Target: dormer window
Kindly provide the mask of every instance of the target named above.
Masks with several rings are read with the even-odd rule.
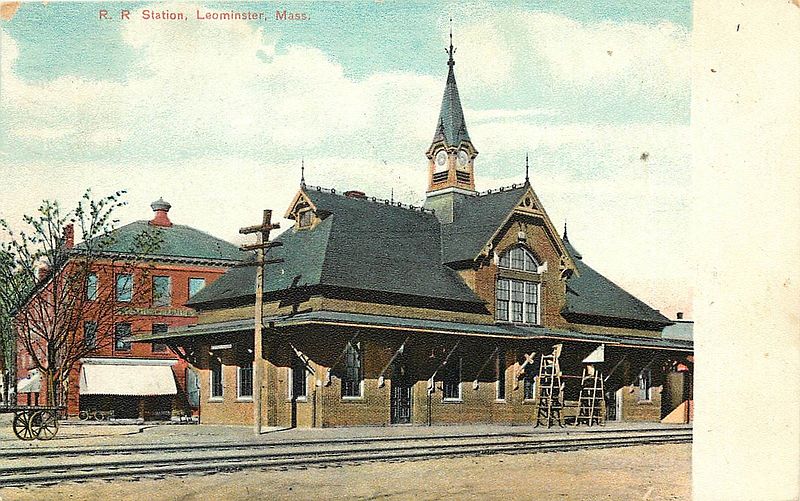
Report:
[[[499,270],[496,285],[496,294],[495,317],[497,321],[537,325],[541,323],[540,301],[541,297],[541,281],[540,276],[537,272],[539,265],[537,259],[524,247],[518,246],[512,248],[501,255],[498,262]],[[504,269],[511,272],[504,273]]]
[[[314,219],[314,214],[313,210],[309,209],[299,212],[297,217],[298,223],[298,228],[309,228],[312,226]]]

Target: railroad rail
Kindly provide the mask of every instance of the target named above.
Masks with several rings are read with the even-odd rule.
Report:
[[[69,481],[83,481],[91,479],[126,479],[159,478],[170,475],[208,474],[253,469],[280,469],[330,466],[377,461],[402,461],[495,454],[516,454],[641,445],[691,442],[692,431],[683,429],[596,432],[566,435],[556,434],[526,433],[439,437],[382,437],[328,440],[309,440],[294,442],[233,443],[139,448],[132,446],[107,449],[104,454],[94,454],[88,451],[75,454],[79,448],[71,448],[71,456],[58,455],[56,449],[28,451],[10,465],[0,465],[0,487],[46,485]]]

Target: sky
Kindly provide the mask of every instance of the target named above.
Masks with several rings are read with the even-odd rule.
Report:
[[[339,190],[360,189],[369,195],[421,205],[427,185],[426,150],[432,139],[447,71],[445,49],[452,17],[457,79],[469,134],[479,153],[474,166],[479,190],[523,181],[525,154],[530,155],[532,185],[557,227],[568,221],[570,240],[590,265],[671,318],[679,310],[691,315],[694,266],[688,245],[691,181],[689,125],[691,4],[680,2],[627,1],[600,2],[285,2],[279,8],[309,16],[305,21],[275,20],[276,3],[21,3],[11,19],[0,21],[0,217],[13,222],[34,211],[42,199],[55,199],[71,207],[88,187],[98,196],[126,188],[129,205],[118,214],[123,222],[151,218],[149,203],[161,196],[172,204],[171,218],[240,244],[239,227],[257,223],[264,207],[283,215],[299,185],[301,160],[306,165],[306,182]],[[250,21],[196,20],[195,12],[233,11],[265,12],[265,19]],[[142,9],[185,13],[187,20],[160,21],[140,19]],[[118,18],[122,9],[131,10],[130,21]],[[101,7],[114,19],[99,19]]]

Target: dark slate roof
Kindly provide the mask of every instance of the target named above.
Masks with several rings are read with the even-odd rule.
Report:
[[[579,275],[573,275],[567,282],[566,306],[564,312],[580,315],[630,320],[664,326],[671,324],[670,320],[605,277],[590,267],[583,261],[580,253],[576,251],[567,238],[563,238],[563,243],[575,262]]]
[[[308,324],[328,324],[382,328],[400,328],[411,331],[433,332],[456,335],[472,335],[507,338],[536,339],[546,339],[606,344],[644,348],[672,349],[682,351],[693,351],[693,343],[689,341],[629,336],[613,336],[568,330],[506,324],[480,324],[345,312],[331,311],[312,311],[293,315],[265,316],[263,321],[277,328],[290,327]],[[166,333],[157,334],[145,333],[132,336],[130,340],[149,341],[156,339],[179,338],[251,331],[254,327],[254,320],[248,319],[196,325],[171,329]]]
[[[439,222],[431,212],[407,208],[367,199],[347,197],[317,188],[310,187],[304,190],[324,220],[314,228],[307,230],[289,229],[276,238],[284,244],[269,251],[269,258],[282,258],[285,262],[267,265],[265,271],[265,292],[284,290],[292,287],[320,285],[483,304],[455,271],[442,264],[440,255],[441,239]],[[193,297],[190,306],[254,295],[255,270],[251,267],[232,270]]]
[[[463,110],[461,104],[453,69],[453,65],[450,65],[444,92],[438,121],[433,142],[444,141],[447,146],[457,146],[463,141],[470,141],[466,126]]]
[[[135,239],[144,232],[157,232],[160,236],[161,243],[152,256],[186,260],[205,260],[221,262],[231,262],[243,260],[247,256],[237,246],[191,227],[183,225],[174,225],[170,227],[152,226],[145,219],[128,224],[116,229],[109,235],[113,237],[113,242],[102,250],[111,253],[127,254],[135,251]],[[86,246],[82,242],[75,247],[79,251]]]
[[[482,249],[489,241],[528,189],[527,183],[514,187],[474,196],[465,195],[456,199],[454,210],[454,222],[441,226],[442,236],[442,258],[445,263],[472,260],[477,257]]]

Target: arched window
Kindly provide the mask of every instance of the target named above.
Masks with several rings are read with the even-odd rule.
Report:
[[[539,268],[539,264],[532,254],[525,248],[521,246],[511,248],[500,256],[498,264],[500,271],[496,284],[496,302],[495,317],[499,321],[540,325],[540,299],[541,295],[540,278],[536,273]],[[529,278],[524,274],[515,274],[511,276],[504,276],[502,272],[504,269],[530,273]]]
[[[499,261],[499,267],[509,269],[521,271],[536,272],[538,271],[539,264],[532,254],[525,248],[521,246],[517,246],[512,248],[501,255]]]

